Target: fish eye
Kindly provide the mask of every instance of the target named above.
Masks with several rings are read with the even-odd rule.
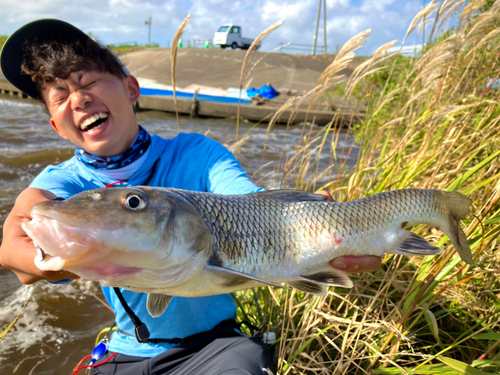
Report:
[[[138,210],[143,208],[146,206],[146,202],[144,198],[140,196],[135,194],[131,194],[125,198],[125,206],[130,209],[133,210]]]

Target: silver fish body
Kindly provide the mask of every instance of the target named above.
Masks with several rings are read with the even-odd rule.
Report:
[[[345,203],[326,202],[324,197],[309,193],[284,190],[241,195],[222,195],[163,188],[133,187],[92,190],[78,194],[67,200],[46,202],[35,205],[32,211],[33,221],[24,225],[24,230],[47,255],[34,261],[40,269],[65,269],[88,279],[99,280],[106,286],[117,286],[140,292],[152,293],[148,308],[154,317],[160,315],[169,303],[159,295],[196,296],[220,294],[262,285],[286,286],[323,296],[328,285],[350,287],[352,283],[346,274],[330,267],[329,262],[334,258],[345,255],[371,255],[382,256],[386,253],[413,255],[433,255],[442,252],[424,238],[404,228],[419,224],[426,224],[440,229],[449,236],[464,261],[473,263],[470,249],[459,222],[468,212],[472,201],[461,193],[436,190],[408,189],[388,192]]]

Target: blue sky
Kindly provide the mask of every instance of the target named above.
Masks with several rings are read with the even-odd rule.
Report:
[[[184,34],[184,38],[201,39],[211,39],[215,30],[222,24],[227,23],[239,24],[242,28],[245,37],[255,37],[268,26],[285,17],[284,25],[268,37],[263,44],[262,50],[272,50],[281,43],[312,44],[318,4],[318,0],[153,0],[144,1],[122,0],[88,0],[84,2],[72,0],[0,0],[0,35],[8,35],[27,22],[42,18],[58,18],[71,23],[86,32],[90,32],[105,44],[113,44],[130,42],[147,43],[148,31],[145,21],[152,17],[151,41],[166,47],[172,40],[177,28],[190,11],[192,16]],[[372,33],[367,44],[359,51],[358,55],[370,55],[381,45],[392,40],[402,40],[412,19],[423,7],[423,0],[327,0],[327,43],[330,47],[330,52],[334,52],[334,45],[345,43],[350,38],[361,31],[372,28]],[[323,16],[322,14],[317,45],[323,46]],[[415,39],[410,39],[409,43],[414,43]]]

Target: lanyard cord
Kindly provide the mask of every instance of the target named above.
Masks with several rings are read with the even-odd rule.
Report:
[[[114,290],[122,305],[135,327],[135,337],[139,343],[154,343],[152,344],[166,343],[178,345],[193,341],[206,335],[206,331],[183,338],[161,339],[150,339],[150,333],[145,323],[143,323],[131,309],[125,300],[119,288],[113,287]],[[228,319],[218,324],[214,329],[219,327],[230,326],[239,330],[241,324],[245,324],[253,329],[258,331],[259,329],[246,321],[239,324],[232,319]],[[128,335],[127,333],[117,329],[123,334]]]
[[[119,288],[115,287],[113,288],[125,311],[131,320],[135,327],[135,334],[136,338],[139,343],[145,343],[149,342],[150,333],[145,323],[142,322],[132,310],[128,305],[123,296]]]

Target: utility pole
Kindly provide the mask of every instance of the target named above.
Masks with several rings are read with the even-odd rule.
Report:
[[[315,55],[316,51],[317,38],[319,23],[320,14],[322,2],[322,0],[319,0],[318,10],[317,15],[316,25],[315,32],[314,36],[313,43],[312,55]]]
[[[152,45],[151,44],[151,31],[152,17],[149,17],[149,20],[144,22],[146,23],[144,24],[148,25],[148,30],[149,28],[148,35],[148,46]]]
[[[324,32],[324,39],[323,54],[326,54],[327,52],[327,40],[326,33],[327,29],[326,20],[326,0],[323,0],[323,14]]]

